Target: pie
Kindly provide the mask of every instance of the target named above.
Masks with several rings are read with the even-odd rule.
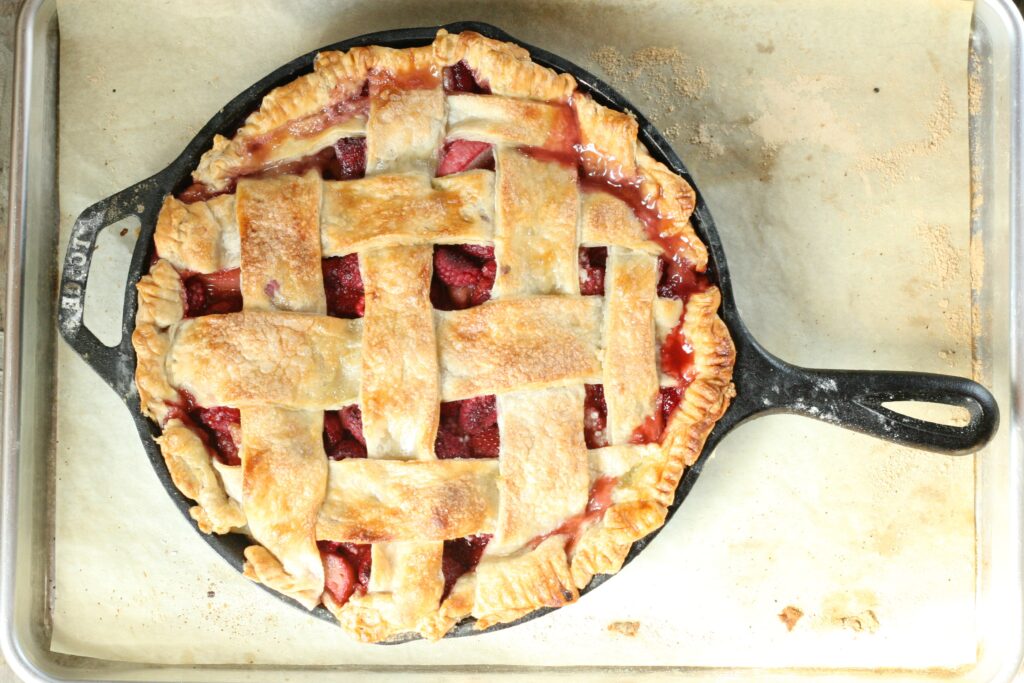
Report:
[[[151,268],[138,284],[136,382],[143,411],[161,427],[159,445],[176,488],[195,503],[190,515],[205,534],[246,533],[245,575],[312,609],[323,604],[353,637],[374,643],[412,632],[436,640],[468,616],[480,629],[572,602],[597,573],[616,573],[634,542],[662,526],[678,482],[733,396],[734,345],[717,313],[721,295],[706,275],[708,253],[690,221],[696,195],[686,181],[647,153],[634,116],[598,105],[571,77],[533,63],[522,47],[469,32],[452,35],[441,29],[432,44],[401,50],[375,46],[318,54],[313,71],[271,91],[231,138],[217,136],[193,173],[194,184],[165,199],[156,224]]]

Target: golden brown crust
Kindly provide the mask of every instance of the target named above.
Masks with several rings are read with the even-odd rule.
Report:
[[[571,553],[571,572],[574,583],[579,588],[586,586],[594,575],[601,573],[608,574],[616,573],[620,568],[632,544],[663,525],[668,510],[665,506],[652,500],[627,502],[611,506],[605,513],[600,522],[583,532]]]
[[[498,512],[498,462],[490,459],[414,461],[377,459],[350,459],[330,463],[327,495],[318,518],[317,539],[342,542],[375,543],[390,541],[445,540],[494,531]]]
[[[139,304],[132,341],[137,358],[135,377],[143,413],[161,425],[166,418],[169,404],[177,402],[178,392],[169,383],[165,367],[165,362],[170,346],[169,327],[182,319],[184,312],[180,278],[170,263],[160,259],[151,269],[150,273],[142,277],[137,285]]]
[[[255,180],[245,179],[239,181],[236,196],[237,213],[241,243],[241,287],[246,310],[260,310],[302,311],[326,314],[326,300],[322,274],[319,218],[321,199],[321,178],[317,172],[310,170],[304,175]]]
[[[637,147],[637,160],[639,168],[640,190],[646,205],[655,207],[661,221],[660,232],[667,236],[676,237],[680,244],[680,251],[699,273],[706,269],[708,255],[706,247],[697,236],[689,219],[696,205],[696,196],[692,187],[682,178],[674,173],[663,164],[653,159],[641,146]]]
[[[664,250],[630,206],[611,194],[581,189],[575,172],[544,156],[561,151],[567,114],[578,120],[583,170],[600,179],[637,188],[642,202],[657,213],[657,229],[697,271],[704,272],[709,255],[689,222],[697,199],[692,188],[639,145],[635,117],[603,107],[577,89],[573,79],[532,63],[525,49],[468,32],[452,36],[441,30],[432,45],[406,50],[371,47],[319,54],[311,73],[271,92],[230,141],[218,136],[193,176],[213,190],[226,190],[240,177],[324,149],[342,137],[367,136],[367,178],[325,183],[315,176],[238,180],[238,193],[189,204],[168,197],[157,221],[156,244],[162,259],[139,284],[137,385],[145,414],[163,422],[184,388],[202,405],[242,407],[242,469],[213,462],[198,436],[173,419],[160,442],[176,485],[197,503],[192,514],[202,530],[221,533],[247,523],[258,543],[246,550],[245,574],[312,606],[322,599],[345,630],[363,641],[380,641],[411,630],[438,639],[467,614],[482,628],[573,601],[595,573],[617,572],[633,543],[661,526],[684,469],[694,463],[732,396],[735,349],[717,311],[721,297],[715,287],[682,301],[656,298],[657,258]],[[491,302],[462,311],[432,312],[428,298],[433,244],[494,244],[498,269]],[[434,461],[439,402],[497,393],[502,453],[497,461]],[[658,387],[678,384],[659,367],[659,349],[683,314],[682,334],[694,349],[693,377],[659,444],[632,444],[634,430],[650,415]],[[338,605],[325,587],[315,534],[325,539],[373,543],[369,590]],[[180,272],[208,273],[241,266],[244,312],[185,321]],[[366,320],[327,319],[319,258],[358,253],[366,295]],[[320,436],[322,410],[360,404],[369,458],[330,464],[330,481]],[[477,570],[461,577],[443,603],[442,541],[479,533],[496,534]],[[479,170],[432,178],[444,138],[495,144],[495,172]],[[587,451],[582,439],[584,383],[605,384],[610,447]],[[580,296],[578,247],[609,247],[605,297]],[[441,70],[463,60],[491,95],[445,94],[440,85]],[[590,487],[614,479],[608,510],[584,515]],[[369,81],[369,102],[358,94]]]
[[[166,364],[168,379],[174,386],[188,390],[202,406],[253,406],[272,405],[294,409],[326,410],[337,409],[355,402],[359,397],[362,321],[286,312],[245,311],[235,314],[212,315],[183,321],[174,327]]]
[[[539,296],[492,301],[464,310],[436,313],[438,346],[441,369],[441,392],[443,401],[452,401],[481,395],[583,382],[600,377],[601,301],[596,297]]]
[[[368,455],[373,456],[425,459],[433,458],[433,445],[439,416],[439,375],[433,312],[429,297],[433,249],[429,246],[382,248],[364,253],[360,264],[365,286],[365,314],[363,320],[363,346],[369,351],[362,356],[361,392],[362,420]]]
[[[554,535],[541,542],[536,548],[511,557],[484,557],[476,570],[476,592],[472,614],[477,619],[476,628],[483,629],[495,624],[514,620],[541,607],[558,607],[574,602],[578,597],[578,592],[572,578],[565,550],[566,536]]]
[[[495,191],[495,258],[501,265],[491,293],[495,299],[511,296],[551,294],[579,294],[579,272],[577,244],[578,194],[576,171],[563,165],[538,161],[514,149],[499,148],[496,154],[497,181]]]
[[[315,535],[316,521],[325,497],[327,482],[327,461],[322,443],[323,413],[285,410],[279,408],[251,407],[241,409],[242,436],[243,506],[251,536],[263,546],[251,546],[245,551],[252,577],[294,598],[310,610],[319,604],[324,585],[324,570]]]
[[[321,221],[321,236],[324,256],[338,256],[379,247],[426,244],[442,244],[487,243],[493,239],[494,173],[478,169],[432,180],[420,174],[385,174],[358,180],[324,183],[324,200]]]
[[[581,385],[534,391],[521,391],[497,396],[498,427],[501,438],[499,458],[500,468],[498,521],[494,536],[487,548],[488,554],[506,554],[521,548],[533,539],[551,531],[566,519],[582,513],[586,507],[589,489],[588,460],[584,434],[584,391]]]
[[[619,112],[597,104],[587,95],[576,95],[573,100],[573,106],[576,112],[580,129],[581,159],[585,172],[618,183],[633,181],[637,175],[636,157],[638,125],[636,119],[628,113]]]
[[[631,253],[616,247],[609,247],[605,283],[604,347],[603,382],[607,411],[607,440],[610,445],[629,444],[636,429],[655,411],[659,385],[653,304],[656,294],[659,272],[657,258],[645,253]]]
[[[177,270],[207,273],[238,267],[240,262],[240,239],[235,212],[235,195],[222,195],[204,201],[187,204],[171,196],[166,197],[159,214],[154,237],[157,253],[172,264]]]
[[[224,534],[246,526],[246,519],[239,504],[228,496],[213,464],[208,451],[198,436],[178,419],[171,419],[164,425],[163,434],[157,440],[175,486],[186,496],[198,503],[190,509],[190,514],[204,533]]]

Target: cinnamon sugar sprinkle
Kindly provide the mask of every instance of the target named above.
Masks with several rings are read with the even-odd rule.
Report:
[[[678,98],[697,99],[703,96],[709,87],[710,81],[707,73],[703,67],[692,64],[688,57],[674,47],[646,47],[625,55],[614,46],[606,46],[591,52],[590,56],[611,80],[621,83],[628,83],[640,90],[639,100],[646,104],[644,108],[655,124],[664,123],[659,119],[676,112]],[[666,126],[659,125],[666,137],[676,141],[683,134],[679,124],[670,123]]]
[[[921,140],[905,142],[883,153],[870,156],[859,165],[860,170],[879,171],[895,182],[906,178],[906,165],[914,159],[934,151],[951,135],[953,122],[956,114],[948,86],[943,85],[941,93],[936,103],[935,108],[927,124],[928,138]]]

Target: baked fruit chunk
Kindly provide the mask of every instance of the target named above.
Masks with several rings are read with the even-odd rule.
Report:
[[[638,141],[636,119],[597,104],[568,76],[533,64],[525,49],[468,32],[453,36],[441,30],[431,45],[401,50],[373,46],[318,54],[313,72],[270,92],[231,139],[218,136],[193,174],[194,185],[165,201],[156,226],[154,265],[138,284],[137,384],[143,409],[163,430],[158,441],[175,485],[195,503],[190,514],[203,532],[247,534],[245,575],[313,609],[322,604],[358,640],[381,641],[411,632],[438,639],[468,616],[480,629],[574,601],[596,573],[616,573],[633,543],[662,525],[681,475],[697,458],[710,431],[729,405],[735,349],[718,311],[720,293],[705,275],[708,254],[689,221],[696,197],[686,181],[655,160]]]

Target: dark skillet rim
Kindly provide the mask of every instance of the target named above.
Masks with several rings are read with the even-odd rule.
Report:
[[[633,114],[639,123],[638,138],[654,158],[685,179],[696,191],[696,206],[691,219],[697,233],[708,249],[708,278],[721,290],[722,302],[719,314],[734,336],[746,334],[735,307],[723,249],[710,212],[689,171],[662,135],[630,101],[601,79],[563,58],[514,38],[495,26],[481,22],[463,21],[440,26],[387,30],[366,34],[319,48],[294,59],[247,88],[217,112],[170,165],[152,178],[153,185],[146,194],[141,230],[128,277],[123,318],[126,332],[130,337],[137,309],[136,283],[147,272],[152,250],[157,213],[166,194],[180,192],[192,182],[191,175],[203,153],[210,149],[214,135],[232,136],[268,92],[312,70],[314,57],[321,52],[371,45],[403,48],[429,44],[441,28],[453,34],[465,31],[474,31],[491,38],[516,44],[527,50],[536,63],[573,76],[581,89],[602,105]],[[240,573],[244,562],[243,549],[252,543],[242,534],[213,535],[200,533],[188,512],[194,503],[180,492],[172,481],[155,438],[162,434],[158,426],[142,414],[138,395],[133,383],[127,390],[125,398],[156,474],[178,508],[207,544]],[[689,493],[701,472],[707,456],[732,424],[712,431],[698,460],[686,470],[677,487],[674,500],[667,510],[666,525]],[[446,638],[490,633],[521,624],[549,613],[559,608],[541,608],[515,621],[495,625],[483,630],[474,629],[475,618],[467,617],[448,632]],[[635,559],[663,529],[664,525],[633,544],[623,563],[623,568]],[[613,575],[598,574],[580,592],[581,597],[601,585]],[[304,611],[299,603],[259,583],[262,590]],[[335,619],[325,607],[319,606],[310,612],[316,617],[333,623]],[[394,644],[421,639],[417,634],[402,634],[384,643]],[[126,354],[132,373],[136,365],[134,350],[128,347]]]

